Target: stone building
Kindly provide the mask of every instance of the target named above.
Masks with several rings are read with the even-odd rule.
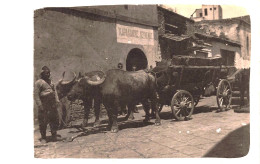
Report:
[[[58,81],[61,77],[63,71],[70,70],[77,72],[87,72],[95,70],[101,70],[105,71],[108,69],[116,68],[120,62],[125,70],[131,70],[132,65],[136,65],[138,69],[144,69],[154,65],[161,59],[158,55],[158,28],[157,5],[119,5],[117,6],[103,6],[81,7],[55,8],[45,8],[36,10],[34,14],[34,64],[35,78],[39,75],[37,74],[43,65],[51,67],[53,80]]]
[[[212,35],[208,35],[204,33],[201,33],[195,32],[195,37],[199,40],[204,41],[202,42],[206,45],[203,49],[194,51],[194,56],[201,57],[205,57],[205,58],[209,57],[213,57],[220,56],[223,58],[223,65],[230,66],[234,66],[238,67],[235,62],[236,61],[240,59],[241,53],[241,46],[239,42],[234,41],[227,39],[221,38],[217,36]]]
[[[63,71],[70,70],[77,72],[87,72],[95,70],[105,70],[117,67],[120,62],[125,70],[131,70],[132,65],[136,65],[138,69],[145,69],[155,65],[162,60],[166,60],[171,59],[173,55],[185,55],[207,57],[213,57],[218,54],[233,54],[242,58],[244,62],[250,58],[251,39],[250,32],[250,19],[248,23],[248,17],[217,20],[205,20],[197,22],[167,9],[160,5],[118,5],[114,6],[71,7],[55,8],[45,8],[36,10],[34,16],[34,66],[35,78],[37,78],[39,70],[44,65],[51,67],[53,80],[56,82],[60,79]],[[241,45],[241,51],[237,48]],[[235,56],[236,64],[238,60]]]
[[[171,11],[163,6],[158,6],[158,14],[159,28],[158,28],[160,52],[161,54],[162,60],[166,60],[170,59],[174,56],[181,55],[206,58],[210,57],[221,56],[224,58],[224,65],[235,66],[235,61],[237,61],[241,55],[241,47],[240,42],[230,39],[215,35],[214,33],[207,33],[198,29],[197,22]],[[204,4],[203,9],[207,7],[210,11],[210,6],[205,6]],[[212,5],[212,10],[215,7],[219,7],[221,6]]]
[[[220,5],[202,5],[202,8],[200,9],[196,9],[192,15],[191,14],[191,19],[195,20],[193,21],[209,20],[217,20],[222,19],[222,9]]]
[[[238,17],[226,19],[216,20],[205,20],[197,22],[195,22],[195,27],[197,32],[202,33],[223,39],[224,40],[228,40],[239,43],[241,46],[241,53],[240,55],[236,57],[235,61],[236,67],[249,67],[250,65],[251,43],[251,28],[250,17],[248,16],[244,16],[242,17]]]

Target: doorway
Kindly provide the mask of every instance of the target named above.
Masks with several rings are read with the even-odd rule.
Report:
[[[230,51],[222,49],[220,51],[223,61],[223,65],[230,66],[234,66],[235,58],[235,53],[234,51]]]
[[[133,71],[133,66],[137,67],[136,68],[136,71],[144,69],[146,69],[148,65],[148,62],[146,57],[143,51],[137,48],[135,48],[131,50],[128,54],[126,61],[126,70],[129,71]]]

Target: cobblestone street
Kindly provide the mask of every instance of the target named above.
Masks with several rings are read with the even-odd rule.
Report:
[[[97,128],[92,128],[93,119],[90,120],[90,125],[85,131],[79,128],[73,128],[63,129],[57,132],[65,139],[62,141],[54,142],[49,142],[45,144],[41,144],[39,140],[40,136],[39,131],[36,127],[34,134],[34,149],[36,158],[183,158],[206,157],[241,157],[246,155],[249,150],[249,126],[250,120],[249,113],[236,113],[233,109],[224,112],[216,113],[217,106],[215,96],[203,99],[194,110],[191,121],[176,121],[172,119],[170,107],[165,106],[160,114],[161,118],[161,126],[154,126],[154,119],[148,124],[143,124],[144,114],[144,110],[139,110],[139,113],[135,113],[135,119],[132,121],[120,121],[124,117],[119,117],[119,127],[120,131],[116,134],[106,130],[107,120],[107,116],[101,117],[102,125]],[[68,142],[66,139],[79,135],[72,142]],[[78,125],[81,123],[79,119]],[[46,136],[50,136],[49,132]]]

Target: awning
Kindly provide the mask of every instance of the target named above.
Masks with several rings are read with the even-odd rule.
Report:
[[[206,46],[200,45],[196,45],[192,47],[189,47],[185,50],[182,51],[182,53],[185,53],[193,51],[200,50],[208,47]]]
[[[193,51],[202,49],[207,48],[207,46],[201,45],[196,45],[192,47],[191,47],[186,48]]]
[[[241,44],[239,42],[232,40],[231,40],[227,38],[222,38],[220,37],[207,34],[195,32],[195,36],[198,38],[202,38],[206,39],[215,40],[221,42],[225,44],[229,44],[233,46],[237,46],[241,47]]]
[[[179,42],[187,39],[191,38],[191,36],[185,35],[177,36],[179,35],[171,34],[164,34],[162,35],[161,36],[161,37],[169,39],[175,41]]]

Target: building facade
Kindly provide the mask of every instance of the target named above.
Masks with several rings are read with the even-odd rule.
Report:
[[[194,57],[209,58],[218,56],[222,56],[224,63],[222,64],[229,66],[236,66],[239,59],[241,55],[241,43],[230,39],[215,35],[214,33],[206,33],[205,31],[201,32],[197,27],[197,23],[193,20],[173,12],[163,7],[159,6],[158,9],[158,16],[159,26],[158,30],[159,38],[159,44],[161,51],[162,60],[170,60],[173,56],[177,56],[182,55]],[[210,11],[210,6],[203,5],[203,9],[207,7]],[[216,6],[216,8],[221,6],[211,5],[212,9]]]
[[[191,19],[195,20],[193,21],[209,20],[217,20],[222,19],[223,15],[222,17],[222,9],[220,5],[202,5],[202,8],[200,9],[196,9],[192,15],[191,14]]]
[[[204,33],[199,33],[195,32],[195,37],[200,40],[204,40],[203,41],[206,46],[203,49],[195,51],[194,52],[194,56],[201,57],[217,57],[221,56],[223,59],[223,63],[221,64],[228,66],[232,66],[239,67],[237,62],[240,58],[241,54],[241,47],[240,43],[226,39],[220,38],[216,36],[208,35]]]
[[[210,35],[221,38],[224,40],[231,40],[236,42],[240,44],[241,49],[241,53],[239,57],[237,57],[235,62],[238,67],[246,67],[246,68],[250,66],[251,46],[251,28],[250,17],[248,16],[242,16],[244,17],[239,17],[226,19],[218,20],[206,20],[198,22],[195,23],[195,27],[197,32],[203,33],[209,35]]]
[[[155,5],[136,5],[122,5],[118,6],[100,6],[86,7],[64,8],[47,8],[36,10],[34,16],[34,65],[35,77],[43,65],[51,67],[53,80],[58,81],[61,77],[63,71],[70,70],[77,72],[87,72],[95,70],[100,70],[105,71],[109,69],[117,68],[120,62],[125,70],[131,70],[132,66],[136,65],[138,69],[144,69],[155,65],[156,61],[161,60],[158,56],[158,26],[157,9]]]
[[[81,7],[59,8],[47,8],[36,10],[34,16],[34,65],[35,79],[43,64],[51,67],[53,80],[58,81],[61,77],[63,71],[70,70],[77,72],[87,72],[95,70],[100,70],[105,71],[109,69],[117,68],[120,63],[124,70],[130,71],[135,64],[139,70],[153,67],[162,60],[170,60],[173,55],[185,55],[203,57],[213,57],[219,54],[223,56],[227,54],[231,54],[227,60],[235,59],[234,65],[241,64],[241,57],[244,61],[249,60],[250,56],[251,43],[250,20],[234,18],[229,20],[206,20],[198,22],[173,12],[159,5],[120,5],[116,6],[103,6]],[[209,6],[202,7],[210,10]],[[211,7],[214,10],[215,5]],[[219,9],[217,5],[215,10]],[[227,62],[228,65],[233,62]]]
[[[194,21],[190,19],[171,11],[167,9],[163,6],[158,6],[158,21],[159,26],[158,30],[159,38],[158,37],[159,43],[159,47],[160,51],[159,52],[163,60],[171,59],[173,55],[186,55],[189,53],[188,50],[191,45],[191,43],[190,39],[194,32]]]

